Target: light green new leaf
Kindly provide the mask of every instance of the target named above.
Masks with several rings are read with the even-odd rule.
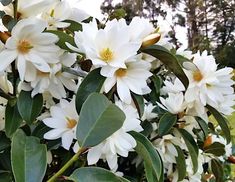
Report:
[[[155,176],[156,176],[156,179],[153,179],[156,181],[163,182],[163,180],[161,180],[163,166],[161,158],[159,154],[154,148],[150,141],[143,135],[139,133],[135,132],[130,132],[130,133],[135,139],[137,143],[135,150],[144,160],[145,163],[148,167],[148,171],[151,167],[153,175],[151,178]],[[151,173],[152,172],[148,172],[147,175]]]
[[[190,156],[192,161],[193,166],[193,170],[195,174],[196,173],[198,169],[198,153],[199,151],[198,146],[191,134],[189,133],[184,129],[178,129],[178,130],[182,136],[188,149],[189,153]]]
[[[42,182],[44,176],[46,171],[47,163],[47,154],[46,145],[40,144],[40,140],[38,138],[30,136],[29,137],[25,135],[25,133],[21,130],[17,130],[17,131],[13,136],[11,148],[11,158],[12,168],[14,176],[16,182]]]
[[[102,168],[96,167],[83,167],[74,171],[72,175],[68,178],[71,180],[75,182],[129,182],[128,180],[122,177],[117,176],[113,173],[112,172]]]
[[[77,90],[76,101],[76,109],[79,114],[81,109],[81,108],[83,104],[89,95],[94,92],[99,92],[101,89],[105,80],[105,76],[104,78],[101,74],[100,76],[100,69],[96,69],[92,71],[85,77],[85,78],[79,87],[78,92]]]
[[[160,118],[158,132],[160,136],[163,136],[169,133],[169,132],[176,123],[177,121],[177,115],[172,114],[168,112],[166,113]]]
[[[92,93],[87,99],[83,105],[81,109],[80,115],[79,122],[77,126],[76,135],[79,142],[82,147],[91,147],[96,145],[100,143],[110,136],[119,129],[121,128],[125,119],[125,115],[121,109],[106,98],[104,95],[96,93]]]
[[[36,119],[41,112],[43,105],[43,98],[41,94],[38,94],[32,98],[31,96],[31,92],[21,91],[21,92],[18,99],[17,104],[19,112],[21,116],[27,123],[28,124],[32,124]]]
[[[7,137],[11,138],[12,136],[15,132],[20,126],[23,121],[23,120],[19,113],[18,108],[16,104],[13,107],[10,102],[11,101],[9,101],[6,108],[5,113],[5,129]]]
[[[221,115],[216,109],[211,106],[208,105],[206,106],[210,112],[214,117],[216,119],[222,130],[224,135],[225,135],[227,142],[227,144],[231,142],[231,135],[230,130],[228,126],[228,122],[226,118]]]
[[[171,71],[179,78],[186,88],[188,87],[189,81],[183,70],[176,57],[169,51],[165,48],[161,46],[157,45],[153,45],[148,47],[140,50],[142,51],[140,52],[146,53],[153,56],[158,59],[164,64],[165,64],[167,68]]]

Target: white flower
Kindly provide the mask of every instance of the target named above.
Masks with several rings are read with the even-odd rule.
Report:
[[[172,163],[176,163],[175,157],[179,156],[178,155],[178,153],[174,145],[180,146],[181,147],[183,145],[182,140],[178,137],[176,137],[170,134],[166,135],[161,138],[155,140],[153,144],[160,154],[164,163],[165,164]]]
[[[7,75],[4,71],[4,74],[2,75],[0,75],[0,89],[6,93],[12,93],[13,92],[13,88],[12,83],[8,80]]]
[[[234,92],[232,85],[235,83],[231,80],[233,68],[223,68],[217,71],[217,66],[213,57],[214,56],[208,56],[206,50],[200,55],[199,53],[194,55],[193,64],[191,63],[185,62],[184,65],[186,69],[185,71],[188,77],[189,81],[189,86],[185,94],[185,100],[188,102],[199,101],[205,106],[207,103],[213,107],[218,108],[219,103],[223,103],[225,100],[224,96],[228,95],[232,95]]]
[[[5,111],[7,103],[7,100],[1,97],[0,98],[0,131],[3,130],[4,130],[5,126]]]
[[[182,112],[186,109],[186,105],[184,101],[184,96],[182,92],[180,92],[175,94],[173,93],[169,93],[167,98],[160,97],[161,105],[159,102],[158,104],[159,106],[173,114],[178,114]]]
[[[45,9],[49,6],[48,5],[52,4],[54,0],[19,0],[17,6],[17,12],[18,18],[25,19],[23,18],[34,17],[38,15]],[[12,16],[13,16],[13,7],[12,2],[11,4],[5,7],[4,8],[3,10],[8,14]]]
[[[192,51],[186,50],[183,48],[179,48],[178,50],[177,48],[176,54],[179,55],[180,55],[190,60],[194,57],[193,56]]]
[[[154,113],[153,110],[155,107],[152,103],[149,103],[145,104],[144,108],[144,112],[142,117],[141,118],[142,122],[143,121],[145,120],[150,121],[158,116],[158,114]]]
[[[164,81],[164,85],[161,90],[162,94],[175,93],[177,93],[185,91],[185,88],[182,82],[177,78],[175,78],[174,81],[166,80]]]
[[[5,45],[6,49],[3,50],[0,54],[1,65],[0,68],[0,72],[6,70],[9,65],[16,59],[17,62],[17,66],[21,80],[31,81],[33,75],[35,75],[38,70],[42,72],[49,72],[50,68],[49,63],[54,63],[58,62],[58,52],[60,49],[54,43],[58,42],[58,37],[50,33],[42,33],[46,26],[45,22],[41,20],[35,19],[25,19],[18,22],[11,32],[12,36],[7,40]]]
[[[76,127],[79,120],[79,117],[76,111],[75,104],[75,98],[74,98],[69,102],[66,100],[60,100],[60,103],[56,105],[51,107],[50,110],[51,117],[49,118],[43,119],[44,124],[53,129],[48,132],[44,134],[44,138],[50,140],[59,139],[57,138],[62,138],[62,145],[65,149],[69,150],[70,147],[74,138],[76,138]]]
[[[107,77],[104,83],[104,90],[107,94],[116,83],[117,88],[117,91],[118,95],[122,101],[128,104],[130,104],[132,99],[130,91],[139,95],[144,95],[148,93],[151,91],[147,84],[147,79],[153,74],[148,71],[150,68],[150,64],[144,61],[140,60],[138,60],[138,55],[132,59],[129,59],[133,62],[130,62],[126,63],[126,68],[121,68],[114,70],[115,72],[111,74],[104,74],[106,75],[103,75]]]
[[[117,161],[118,155],[125,157],[127,157],[129,152],[129,151],[133,151],[134,147],[136,146],[136,142],[134,138],[129,134],[126,132],[133,131],[139,132],[143,130],[140,124],[140,120],[138,120],[138,113],[136,109],[130,105],[127,105],[118,101],[116,101],[116,105],[121,109],[122,109],[126,116],[126,118],[122,127],[122,128],[117,131],[100,144],[96,146],[91,148],[88,152],[87,161],[88,159],[88,165],[91,165],[97,163],[97,162],[100,158],[106,160],[107,160],[109,166],[111,170],[116,171],[118,166]]]
[[[65,87],[69,90],[74,91],[76,90],[77,86],[74,80],[76,78],[75,76],[65,72],[62,72],[62,64],[67,66],[68,67],[75,63],[76,59],[76,55],[74,54],[68,53],[64,53],[60,58],[60,63],[52,65],[51,66],[51,71],[49,72],[43,72],[37,71],[37,74],[34,80],[29,83],[29,84],[33,90],[32,93],[32,97],[39,93],[43,93],[47,91],[55,98],[59,99],[67,97],[66,96],[66,92],[64,87]]]
[[[83,24],[83,31],[77,32],[75,34],[75,42],[81,51],[85,53],[87,58],[90,59],[95,67],[101,67],[101,75],[109,74],[118,68],[126,68],[125,61],[129,58],[135,55],[140,47],[141,43],[139,42],[130,42],[130,36],[128,31],[124,28],[119,28],[119,29],[114,26],[110,28],[106,28],[98,30],[95,20],[94,20],[88,24]]]

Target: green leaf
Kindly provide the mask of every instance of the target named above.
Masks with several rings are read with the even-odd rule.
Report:
[[[204,120],[199,117],[195,117],[195,118],[198,123],[204,134],[204,138],[207,138],[208,134],[208,125]]]
[[[5,6],[9,5],[12,1],[13,0],[0,0],[0,2],[1,2],[3,6]]]
[[[1,152],[5,149],[9,147],[10,147],[11,142],[9,138],[8,139],[3,131],[0,131],[0,152]]]
[[[204,152],[206,153],[210,153],[215,155],[216,156],[221,156],[225,154],[225,145],[222,144],[218,142],[215,142],[213,143],[205,148],[204,147]]]
[[[181,55],[176,55],[176,57],[181,65],[183,65],[184,62],[191,62],[189,59]]]
[[[125,119],[125,115],[121,109],[117,106],[108,100],[104,95],[96,93],[92,93],[87,99],[83,105],[81,111],[79,120],[79,124],[77,126],[77,138],[82,147],[91,147],[96,145],[100,143],[110,136],[119,129],[121,128]]]
[[[177,121],[177,115],[172,114],[168,112],[164,114],[160,119],[159,123],[159,127],[158,132],[160,136],[163,136],[169,133],[169,132],[176,123]]]
[[[196,173],[198,169],[198,153],[199,151],[198,146],[191,134],[186,131],[187,130],[182,129],[178,129],[178,130],[182,136],[184,140],[189,151],[190,156],[192,161],[193,166],[193,170],[195,174]]]
[[[41,112],[43,105],[43,96],[40,94],[38,94],[32,98],[31,96],[31,92],[21,91],[19,95],[19,97],[17,103],[18,109],[21,116],[27,123],[28,124],[32,124],[36,119]]]
[[[186,165],[184,153],[180,147],[179,146],[175,146],[176,150],[177,150],[178,156],[176,158],[176,163],[178,174],[178,181],[182,181],[185,178],[186,174]]]
[[[117,176],[113,173],[112,172],[102,168],[96,167],[81,167],[73,172],[73,173],[69,178],[69,180],[71,180],[75,182],[128,182],[130,181],[122,177]]]
[[[143,121],[141,124],[141,125],[143,129],[143,131],[141,132],[143,135],[147,137],[153,132],[153,128],[152,123],[146,120],[147,121]]]
[[[72,20],[66,20],[63,22],[70,23],[70,26],[65,29],[68,30],[74,33],[76,31],[82,31],[82,25],[79,23]]]
[[[135,150],[144,160],[144,162],[149,166],[148,170],[149,169],[151,168],[153,172],[153,176],[157,176],[156,177],[155,181],[163,182],[163,180],[160,180],[161,178],[163,166],[161,158],[159,154],[154,148],[154,147],[150,141],[143,135],[139,133],[135,132],[130,132],[130,133],[135,139],[137,143]]]
[[[220,162],[216,159],[212,159],[211,162],[211,169],[213,173],[216,178],[216,182],[224,182],[223,178],[224,176],[223,168]]]
[[[150,168],[152,167],[146,164],[148,163],[144,162],[144,166],[146,177],[148,182],[156,182],[157,177],[156,177],[155,173],[154,173],[152,168]]]
[[[15,179],[16,182],[41,182],[43,179],[46,171],[47,163],[47,153],[46,146],[42,144],[40,144],[40,140],[38,138],[30,136],[30,137],[26,136],[22,130],[17,130],[17,131],[13,136],[12,142],[11,157],[12,166],[13,172]]]
[[[209,105],[206,106],[210,112],[214,117],[217,121],[220,126],[227,141],[227,144],[231,142],[231,135],[230,130],[227,123],[228,123],[227,119],[220,114],[216,109]]]
[[[7,171],[0,171],[0,182],[12,182],[13,181],[11,172]]]
[[[9,101],[6,107],[5,116],[5,129],[7,137],[11,138],[12,136],[15,132],[20,126],[23,121],[23,120],[19,113],[18,109],[17,104],[16,104],[12,106],[11,105],[11,101]]]
[[[76,97],[76,108],[78,113],[80,113],[81,108],[83,104],[89,95],[94,92],[100,92],[101,89],[105,80],[105,76],[104,78],[101,74],[100,76],[100,69],[96,69],[92,71],[91,71],[84,79],[78,89]]]
[[[181,81],[184,85],[186,89],[187,88],[189,83],[189,81],[183,70],[176,57],[165,48],[161,46],[157,45],[154,45],[150,46],[141,50],[141,52],[146,53],[155,57],[165,64],[169,70],[173,72]]]
[[[67,42],[68,43],[76,47],[76,45],[72,36],[68,35],[68,34],[61,31],[53,30],[49,30],[45,31],[56,35],[59,37],[59,40],[56,44],[61,48],[66,50],[71,51],[66,45],[65,43]]]
[[[143,96],[132,93],[134,94],[132,94],[134,102],[139,114],[140,118],[143,116],[144,112],[144,106],[145,108],[144,100]]]

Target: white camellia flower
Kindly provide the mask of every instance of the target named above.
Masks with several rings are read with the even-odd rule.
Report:
[[[175,94],[173,93],[169,93],[167,98],[160,97],[161,105],[159,102],[158,104],[160,107],[168,111],[173,114],[179,114],[183,112],[186,108],[186,103],[184,101],[184,96],[182,92],[180,92]]]
[[[214,57],[210,55],[208,56],[205,50],[201,55],[198,53],[194,55],[193,64],[185,61],[184,65],[186,74],[189,80],[189,86],[185,94],[185,99],[187,102],[200,101],[204,106],[208,104],[218,109],[219,103],[224,103],[226,95],[232,95],[234,91],[232,86],[235,82],[231,79],[233,68],[224,68],[217,70],[217,66]]]
[[[175,78],[174,81],[166,80],[164,81],[164,85],[161,89],[161,93],[164,94],[173,93],[177,93],[185,91],[185,88],[182,82],[177,78]]]
[[[126,68],[122,68],[116,69],[114,73],[105,75],[103,75],[107,77],[104,83],[104,90],[107,94],[108,93],[116,83],[117,89],[117,91],[118,95],[122,101],[128,104],[130,104],[132,100],[130,91],[139,95],[144,95],[148,93],[151,91],[147,84],[147,80],[152,74],[149,70],[151,66],[150,63],[140,60],[139,61],[139,56],[137,55],[126,63]]]
[[[41,33],[46,27],[46,23],[41,20],[33,18],[28,19],[20,20],[12,30],[12,37],[8,38],[5,45],[5,49],[0,53],[0,57],[1,63],[0,72],[6,70],[9,65],[15,60],[17,61],[17,68],[19,72],[20,78],[21,80],[32,81],[32,75],[35,75],[37,71],[45,72],[49,72],[50,68],[49,63],[58,63],[58,53],[60,50],[60,48],[54,44],[59,40],[57,36],[50,33]]]
[[[78,78],[70,73],[62,72],[62,66],[66,66],[69,67],[75,63],[76,59],[76,54],[70,53],[64,53],[64,54],[60,56],[60,63],[51,65],[51,71],[49,72],[43,72],[37,71],[37,75],[36,75],[34,80],[27,84],[32,88],[32,97],[39,93],[49,92],[53,97],[58,99],[65,98],[66,96],[66,92],[64,87],[71,91],[76,91],[77,87],[76,83],[75,83],[74,79]]]
[[[0,89],[6,93],[12,93],[13,92],[13,88],[12,83],[8,80],[7,75],[5,72],[3,75],[0,75]]]
[[[129,58],[137,54],[137,52],[141,46],[141,42],[130,42],[130,34],[126,28],[116,28],[116,26],[106,28],[98,30],[96,20],[94,20],[88,24],[84,24],[83,31],[75,32],[75,42],[80,51],[84,52],[87,58],[91,60],[95,68],[101,67],[101,75],[106,75],[114,72],[118,68],[126,68],[125,61]]]
[[[143,121],[145,120],[150,121],[155,118],[158,117],[158,114],[153,112],[153,109],[156,107],[151,103],[146,103],[144,107],[144,112],[142,117],[141,118],[142,122]]]
[[[122,109],[126,116],[126,118],[122,127],[122,128],[117,131],[100,144],[96,146],[91,148],[88,152],[87,161],[88,159],[88,165],[91,165],[97,163],[99,159],[103,159],[107,161],[109,166],[112,171],[116,171],[118,166],[117,161],[118,155],[125,157],[127,157],[129,152],[129,151],[133,151],[134,147],[136,146],[136,142],[134,138],[129,134],[126,132],[133,131],[139,132],[143,130],[140,124],[140,120],[138,118],[138,113],[136,109],[130,105],[127,105],[119,101],[116,101],[116,105],[121,109]]]
[[[54,140],[60,138],[62,138],[62,145],[65,149],[69,150],[70,147],[73,141],[76,137],[76,127],[79,120],[79,117],[76,111],[75,104],[75,97],[69,102],[66,100],[62,99],[59,104],[56,105],[51,107],[50,110],[51,117],[49,118],[43,119],[44,124],[53,129],[44,134],[44,138],[50,140]]]
[[[55,1],[53,0],[19,0],[17,6],[17,14],[18,18],[22,19],[32,17],[34,17],[38,15],[51,4]],[[3,10],[8,14],[12,16],[13,16],[13,7],[12,3],[7,6],[3,7]]]

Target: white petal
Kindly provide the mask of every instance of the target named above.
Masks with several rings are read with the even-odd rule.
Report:
[[[62,145],[65,149],[69,150],[70,147],[72,143],[74,136],[75,138],[75,133],[74,135],[73,131],[70,130],[70,131],[65,132],[62,136]]]
[[[44,138],[46,139],[53,140],[60,138],[62,135],[66,130],[64,129],[53,129],[48,132],[44,134]]]
[[[99,144],[99,145],[92,148],[88,151],[87,159],[88,161],[88,165],[92,165],[97,163],[101,156],[102,152],[103,145],[101,144]]]
[[[16,51],[4,50],[0,53],[0,61],[1,59],[0,68],[0,72],[1,72],[5,71],[8,66],[16,59],[17,55]]]
[[[121,79],[117,79],[117,91],[119,96],[122,101],[128,104],[131,104],[131,100],[132,100],[129,88],[127,86]]]

